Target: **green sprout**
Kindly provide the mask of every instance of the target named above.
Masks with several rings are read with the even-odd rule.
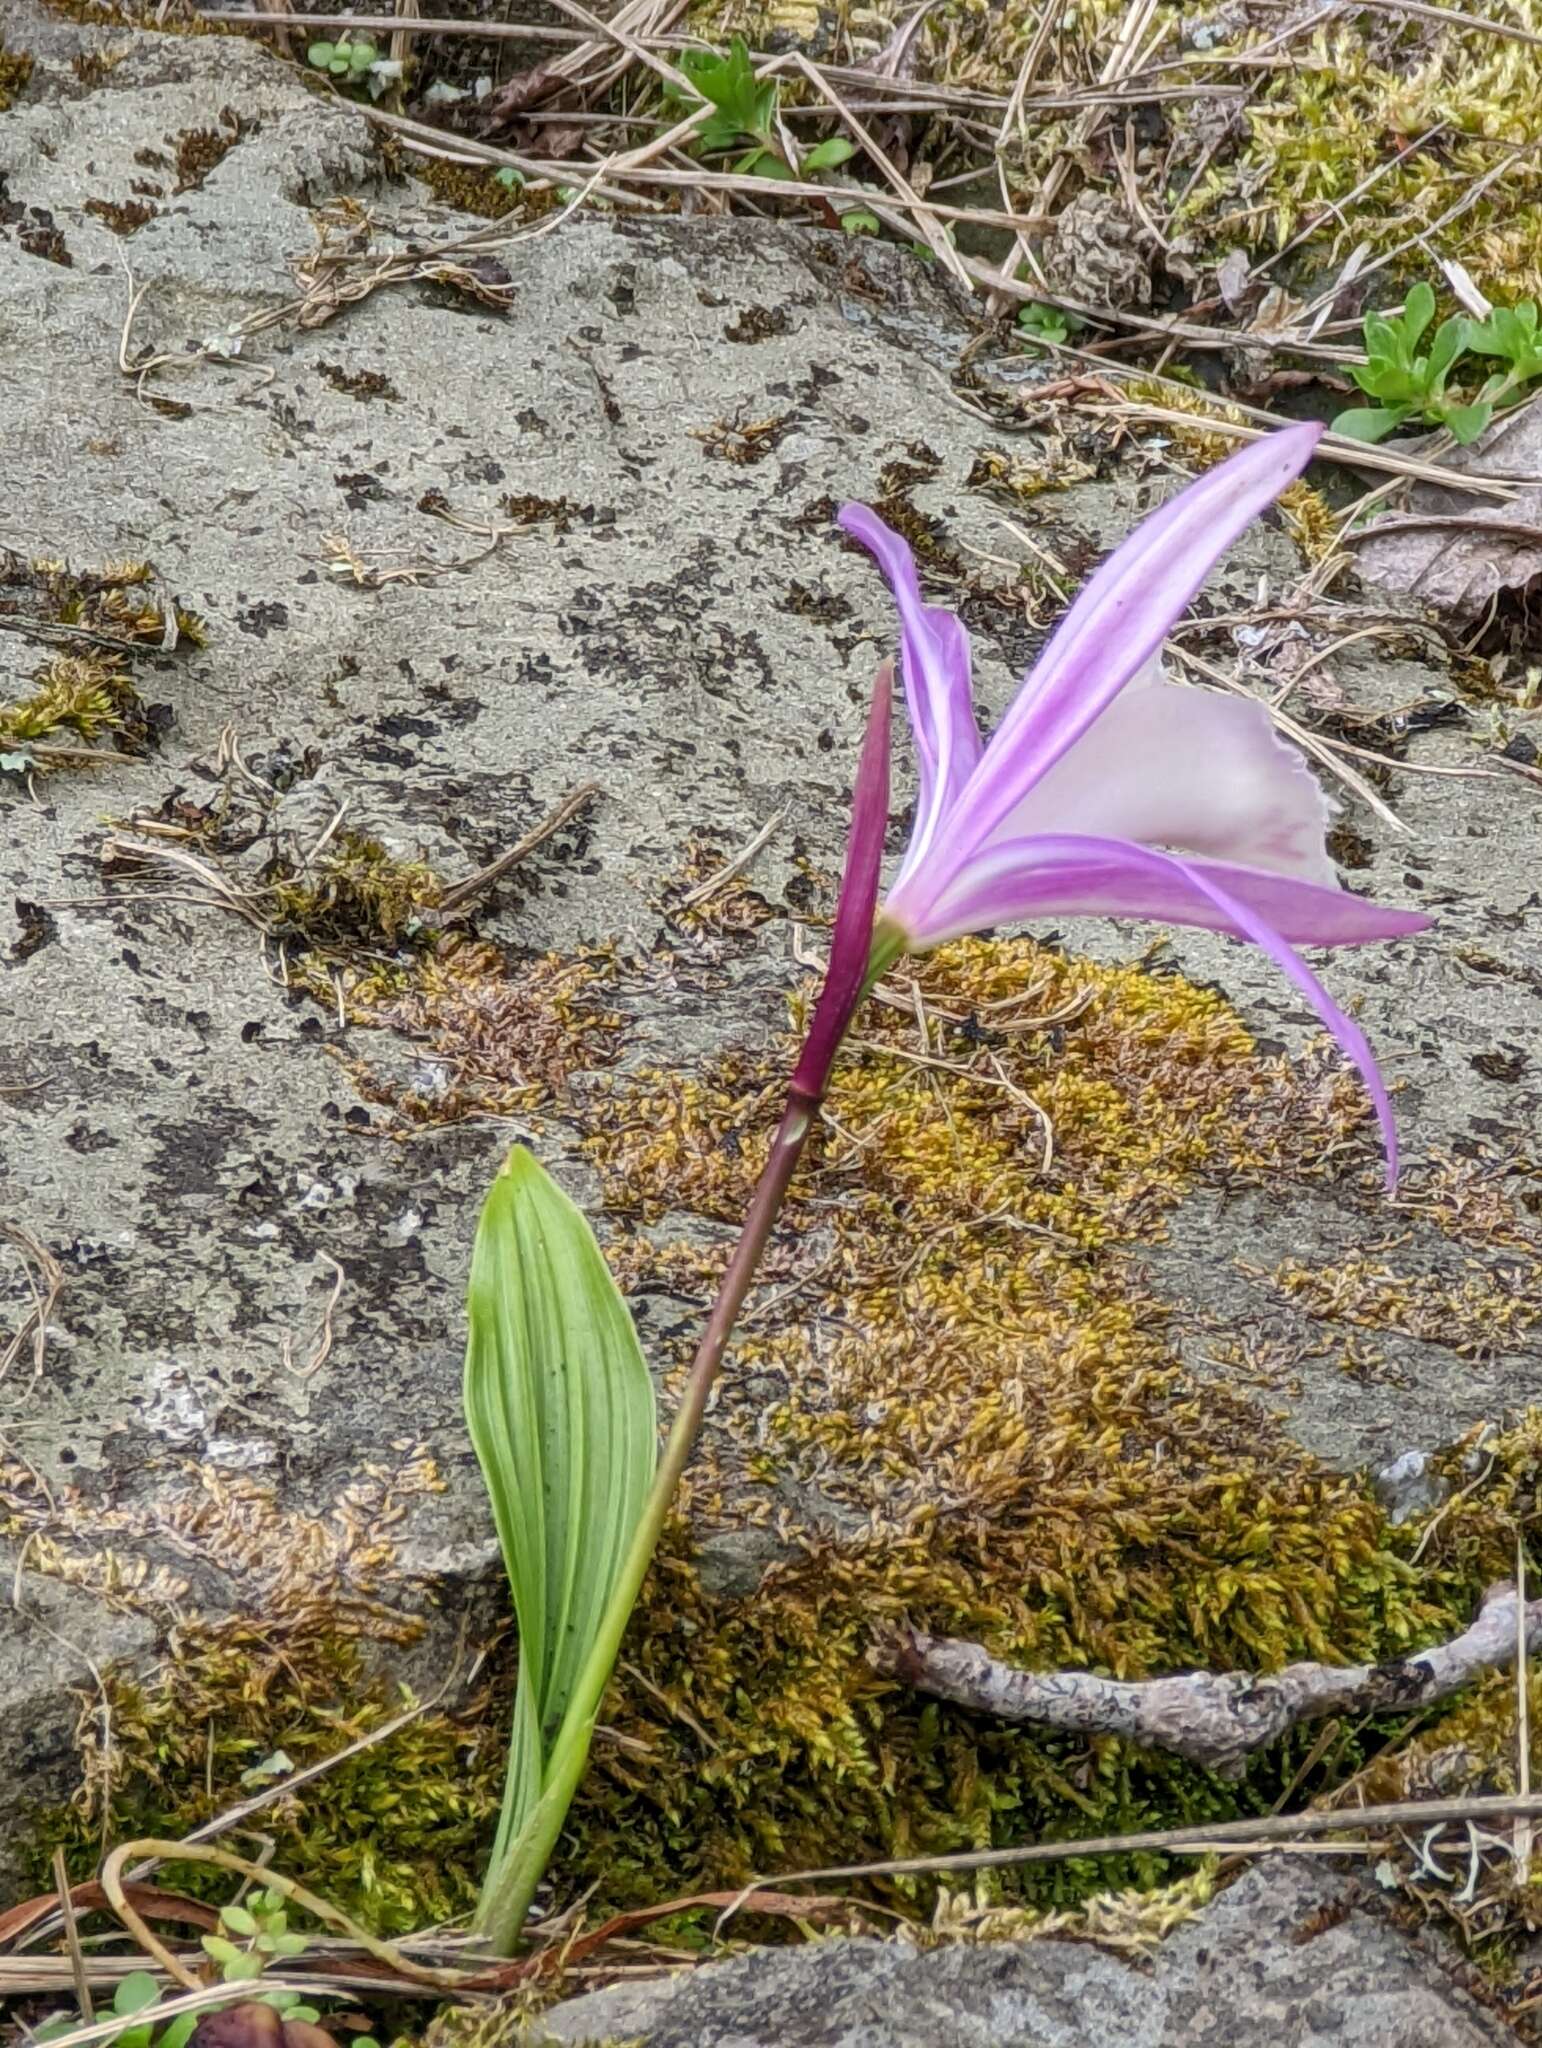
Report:
[[[716,111],[696,129],[697,144],[704,153],[722,153],[747,140],[759,142],[764,147],[772,147],[779,92],[776,83],[756,80],[744,39],[735,37],[726,58],[706,48],[681,52],[677,66],[701,102],[710,104]],[[681,102],[687,97],[673,81],[665,81],[666,96]]]
[[[103,2044],[103,2048],[150,2048],[161,1990],[155,1978],[146,1971],[133,1971],[118,1983],[112,2001],[112,2014],[127,2024]],[[184,2048],[200,2017],[196,2011],[173,2016],[165,2025],[156,2048]],[[50,2018],[34,2031],[33,2042],[43,2044],[86,2024],[79,2013],[70,2012]]]
[[[365,37],[354,41],[346,32],[338,41],[319,40],[308,45],[307,61],[314,68],[326,73],[343,87],[364,87],[375,100],[401,79],[403,64],[382,57],[376,45]]]
[[[1017,324],[1024,344],[1031,347],[1063,344],[1086,324],[1079,317],[1061,308],[1039,301],[1029,301],[1018,311]]]
[[[1496,410],[1518,398],[1526,386],[1542,378],[1542,339],[1538,333],[1538,308],[1533,300],[1491,309],[1483,322],[1456,314],[1440,324],[1425,354],[1418,347],[1434,315],[1435,294],[1423,281],[1408,292],[1401,315],[1366,314],[1363,325],[1368,361],[1350,372],[1361,389],[1382,402],[1373,407],[1353,408],[1337,416],[1333,424],[1339,432],[1367,442],[1379,441],[1410,418],[1446,427],[1461,445],[1474,441],[1488,426]],[[1447,381],[1454,367],[1466,356],[1497,359],[1504,367],[1489,374],[1474,397],[1462,399],[1447,394]]]
[[[1468,324],[1467,346],[1476,355],[1500,359],[1508,368],[1490,377],[1480,396],[1480,403],[1492,410],[1520,394],[1525,385],[1542,378],[1542,339],[1538,333],[1538,307],[1534,301],[1522,301],[1510,307],[1492,307],[1487,321]]]
[[[310,1946],[307,1936],[291,1932],[280,1893],[261,1889],[251,1892],[245,1904],[228,1904],[220,1909],[219,1932],[201,1937],[204,1950],[219,1967],[223,1982],[233,1986],[251,1985],[270,1964],[296,1958]],[[103,2044],[103,2048],[153,2048],[185,2048],[202,2015],[197,2011],[174,2014],[163,2022],[158,2019],[162,1989],[150,1972],[139,1970],[127,1974],[114,1989],[112,2014],[126,2023]],[[286,2020],[317,2022],[322,2015],[296,1991],[273,1990],[256,1993],[256,2001],[270,2006]],[[79,2012],[67,2012],[47,2020],[33,2034],[34,2043],[48,2043],[86,2024]],[[379,2048],[368,2036],[357,2036],[350,2048]]]
[[[798,156],[785,148],[777,132],[779,89],[777,82],[757,79],[744,38],[734,37],[726,57],[706,48],[683,51],[676,62],[691,91],[668,79],[664,85],[666,98],[678,105],[709,105],[714,111],[697,126],[692,146],[699,155],[720,155],[739,150],[731,166],[736,173],[782,180],[812,176],[844,166],[856,152],[856,143],[841,135],[829,136]],[[865,212],[854,227],[849,214],[842,219],[849,232],[877,232],[877,219]]]
[[[721,154],[751,144],[732,165],[738,173],[787,179],[794,174],[775,137],[779,94],[777,82],[757,80],[744,39],[735,36],[726,58],[707,48],[682,52],[677,64],[700,103],[709,104],[715,111],[696,128],[695,145],[700,154]],[[683,104],[688,96],[671,81],[665,81],[666,97]]]
[[[229,1904],[220,1910],[220,1933],[202,1936],[202,1946],[211,1959],[220,1965],[225,1982],[246,1982],[258,1978],[270,1963],[300,1956],[308,1946],[307,1937],[289,1931],[288,1916],[279,1892],[259,1889],[250,1894],[247,1905]],[[291,1999],[294,1994],[278,1993],[275,1998]],[[291,2011],[290,2017],[316,2017]]]

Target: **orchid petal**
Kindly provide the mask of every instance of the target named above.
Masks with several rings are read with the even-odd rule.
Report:
[[[1201,477],[1147,518],[1101,567],[1084,588],[1025,682],[959,801],[975,845],[1002,826],[1014,808],[1151,659],[1222,553],[1309,461],[1322,428],[1308,424],[1261,437]]]
[[[827,969],[806,1040],[791,1084],[794,1093],[815,1104],[823,1097],[835,1056],[866,987],[888,815],[890,740],[893,664],[885,661],[877,672],[854,788],[851,823]]]
[[[905,865],[907,869],[921,861],[981,756],[982,746],[972,709],[971,652],[968,631],[951,612],[924,604],[911,551],[905,541],[864,505],[847,504],[838,511],[838,526],[872,553],[891,589],[901,621],[903,683],[918,760],[918,793],[915,828]]]
[[[1361,1074],[1375,1107],[1387,1155],[1389,1187],[1396,1185],[1397,1141],[1389,1100],[1365,1035],[1337,1006],[1293,948],[1286,933],[1305,943],[1346,944],[1405,935],[1426,927],[1430,920],[1416,913],[1387,910],[1341,891],[1261,871],[1187,860],[1128,842],[1062,834],[995,845],[936,909],[937,925],[923,936],[910,932],[910,943],[917,948],[1030,915],[1107,915],[1198,926],[1248,940],[1266,953],[1301,992]],[[892,897],[885,914],[897,916]]]
[[[1165,683],[1155,661],[1099,717],[1017,804],[999,833],[1014,838],[1050,833],[1127,839],[1298,877],[1334,889],[1338,881],[1324,842],[1333,809],[1301,753],[1280,739],[1265,707],[1258,700]]]
[[[924,921],[916,917],[898,887],[887,896],[883,915],[904,930],[910,950],[924,951],[968,933],[1047,916],[1100,916],[1189,925],[1243,936],[1242,929],[1188,890],[1174,885],[1166,869],[1136,866],[1137,859],[1167,862],[1170,856],[1120,840],[1061,834],[992,843],[930,908]],[[1339,888],[1227,863],[1187,859],[1179,863],[1187,875],[1203,876],[1294,944],[1325,946],[1355,945],[1408,936],[1428,928],[1432,920],[1421,913],[1389,908]]]

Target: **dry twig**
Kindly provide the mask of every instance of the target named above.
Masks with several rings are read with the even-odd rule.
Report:
[[[1512,1582],[1491,1586],[1470,1628],[1450,1641],[1380,1665],[1340,1667],[1305,1661],[1272,1674],[1194,1672],[1132,1683],[1074,1671],[1031,1673],[1002,1663],[977,1644],[906,1629],[882,1639],[868,1652],[874,1668],[934,1696],[1013,1722],[1030,1722],[1085,1734],[1111,1734],[1186,1757],[1226,1778],[1240,1778],[1247,1758],[1301,1722],[1333,1713],[1402,1711],[1444,1698],[1480,1673],[1509,1665],[1517,1653],[1520,1602]],[[1542,1627],[1542,1600],[1524,1612],[1527,1631]]]
[[[459,909],[485,893],[604,792],[598,783],[586,782],[570,792],[554,810],[513,846],[486,866],[444,892],[435,908],[436,914],[441,917]]]

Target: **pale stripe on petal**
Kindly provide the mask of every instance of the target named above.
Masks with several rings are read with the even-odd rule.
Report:
[[[1258,701],[1163,682],[1155,661],[1105,711],[1019,802],[998,832],[1002,839],[1054,832],[1126,839],[1299,877],[1332,888],[1338,881],[1324,842],[1333,807],[1301,754],[1279,738],[1264,706]]]

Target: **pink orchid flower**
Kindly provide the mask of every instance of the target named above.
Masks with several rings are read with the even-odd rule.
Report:
[[[1295,951],[1295,945],[1338,946],[1406,936],[1429,925],[1421,914],[1381,907],[1341,888],[1323,841],[1331,807],[1303,758],[1279,738],[1262,703],[1167,683],[1158,662],[1164,639],[1225,549],[1308,463],[1321,428],[1304,424],[1256,440],[1160,507],[1106,560],[1071,607],[986,747],[974,723],[969,634],[953,614],[924,603],[909,546],[865,506],[845,505],[839,526],[875,556],[900,612],[903,686],[918,756],[919,787],[912,841],[880,913],[874,952],[925,951],[953,937],[1031,918],[1096,915],[1205,927],[1258,945],[1299,989],[1364,1078],[1382,1127],[1390,1186],[1395,1185],[1398,1144],[1389,1101],[1368,1042]]]

